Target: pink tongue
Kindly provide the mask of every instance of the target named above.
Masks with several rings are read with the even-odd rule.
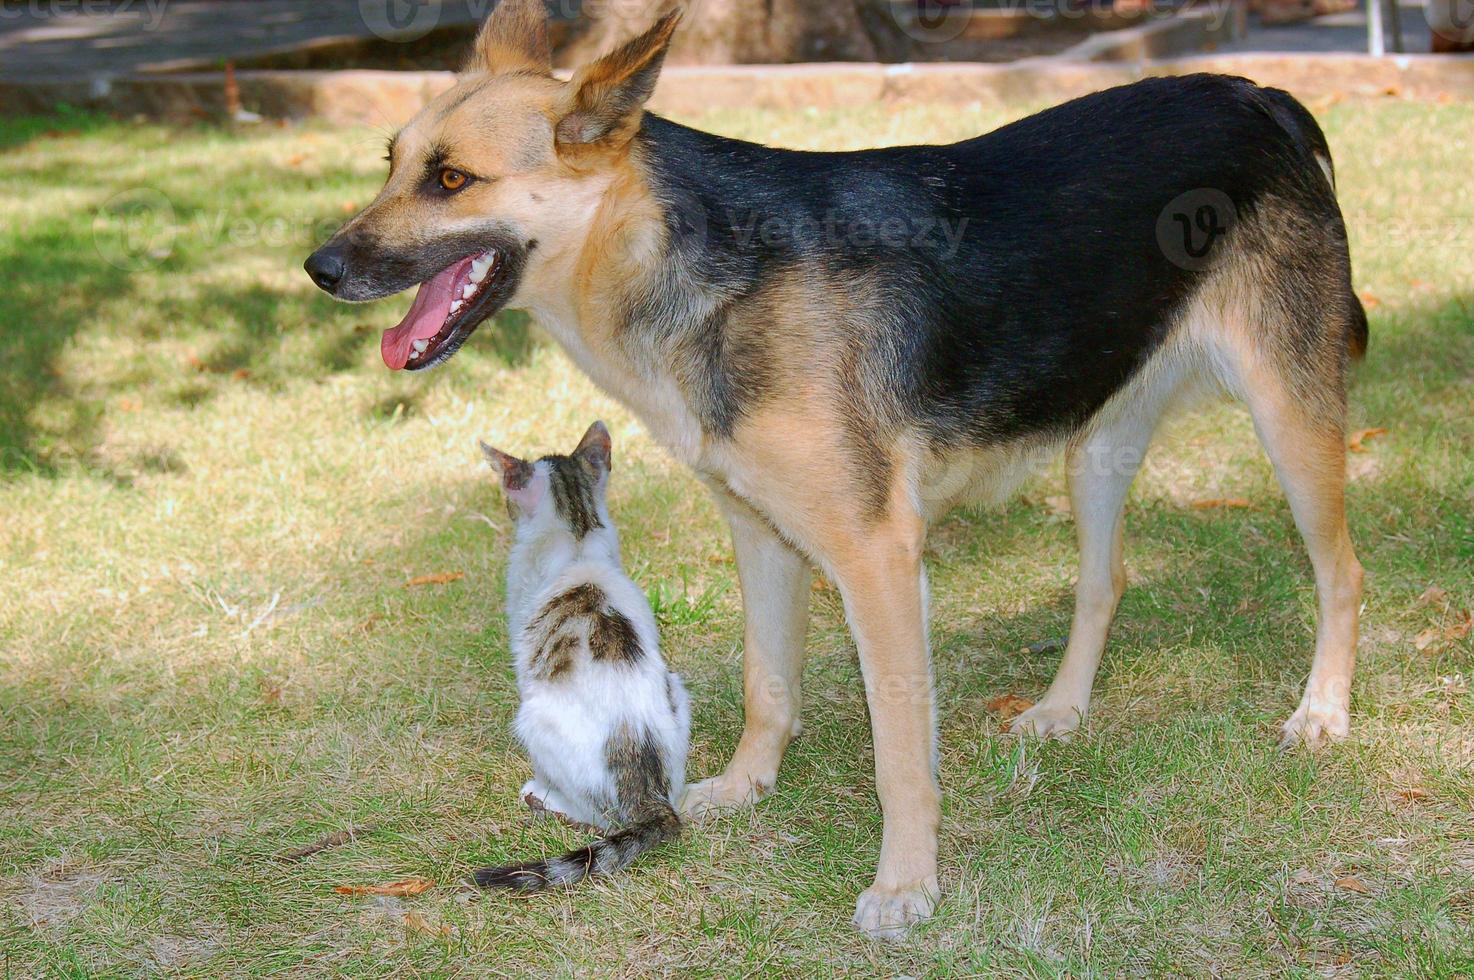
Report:
[[[418,340],[429,340],[437,334],[449,316],[451,304],[455,298],[460,281],[474,260],[474,255],[453,264],[420,285],[412,306],[398,325],[386,331],[381,340],[381,355],[386,365],[392,370],[402,370],[408,362],[414,342]]]

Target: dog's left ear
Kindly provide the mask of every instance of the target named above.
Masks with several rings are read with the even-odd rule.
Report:
[[[568,97],[555,131],[559,146],[601,144],[612,147],[624,145],[637,129],[644,105],[652,93],[672,36],[681,18],[681,11],[677,9],[660,18],[649,30],[610,53],[579,69],[568,82]]]
[[[472,52],[463,70],[467,73],[484,72],[499,74],[521,71],[529,71],[543,75],[551,75],[551,55],[547,26],[548,14],[543,0],[501,0],[481,27],[473,44]]]

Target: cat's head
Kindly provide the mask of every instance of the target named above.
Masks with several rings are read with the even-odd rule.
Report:
[[[604,424],[596,421],[586,432],[571,455],[546,455],[534,461],[527,461],[501,451],[482,442],[480,446],[492,468],[499,476],[510,514],[516,522],[518,539],[532,536],[569,537],[579,543],[592,533],[613,532],[606,505],[606,493],[612,453],[610,435]]]

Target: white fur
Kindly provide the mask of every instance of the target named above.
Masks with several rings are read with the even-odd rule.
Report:
[[[508,563],[507,614],[521,703],[514,730],[530,756],[535,777],[521,791],[537,798],[544,806],[575,821],[608,828],[617,822],[616,781],[606,756],[608,739],[622,727],[652,735],[664,760],[672,805],[684,786],[690,720],[688,696],[679,677],[668,671],[659,650],[657,626],[646,596],[622,570],[617,534],[604,505],[602,484],[596,497],[603,526],[594,528],[580,541],[561,523],[547,489],[547,463],[538,463],[529,487],[512,495],[531,503],[530,508],[519,507],[515,542]],[[541,678],[531,668],[536,640],[529,628],[548,601],[584,583],[594,585],[606,596],[608,604],[630,620],[640,641],[642,656],[633,664],[594,661],[585,641],[575,656],[575,666],[551,680]]]

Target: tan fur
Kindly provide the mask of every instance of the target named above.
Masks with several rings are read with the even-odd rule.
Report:
[[[470,58],[464,70],[468,72],[510,73],[522,71],[545,75],[551,71],[551,51],[548,35],[546,9],[542,0],[500,0],[493,14],[483,24],[475,40]]]

